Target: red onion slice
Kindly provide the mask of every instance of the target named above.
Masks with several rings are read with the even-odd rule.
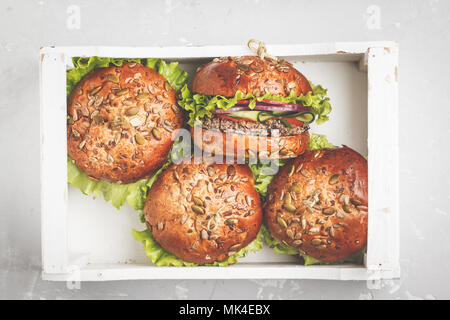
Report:
[[[293,104],[273,105],[269,105],[257,104],[253,110],[262,111],[274,111],[295,112],[299,112],[310,111],[312,107],[306,107],[299,104]]]
[[[261,100],[260,102],[265,104],[276,105],[283,105],[288,103],[280,102],[282,101],[268,100]]]
[[[234,106],[226,110],[222,109],[216,109],[212,112],[214,113],[219,114],[226,114],[234,112],[243,111],[251,111],[248,107],[248,105],[244,105],[240,106]]]
[[[248,100],[239,100],[236,105],[226,110],[222,109],[218,109],[214,110],[214,113],[221,114],[225,114],[240,111],[267,111],[271,112],[275,111],[284,112],[300,112],[311,111],[311,107],[298,104],[286,103],[277,101],[267,100],[257,101],[256,106],[252,109],[248,108],[249,102]]]

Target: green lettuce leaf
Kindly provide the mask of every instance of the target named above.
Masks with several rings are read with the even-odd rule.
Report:
[[[263,245],[263,236],[261,230],[258,234],[255,240],[253,240],[250,244],[243,248],[235,254],[220,262],[216,262],[209,264],[198,264],[181,260],[174,255],[164,250],[154,239],[148,230],[139,231],[133,230],[133,235],[136,240],[143,243],[146,255],[155,266],[173,266],[180,267],[184,266],[188,267],[201,265],[208,266],[227,266],[238,262],[238,258],[246,256],[250,252],[259,251]]]
[[[273,179],[275,175],[278,171],[272,172],[275,174],[263,174],[269,171],[270,163],[266,164],[256,163],[258,164],[252,164],[248,163],[253,175],[255,183],[255,188],[263,199],[264,199],[267,193],[267,188],[270,183]],[[311,134],[309,145],[309,150],[315,150],[325,148],[335,148],[335,146],[328,141],[325,135],[315,134]],[[280,168],[286,164],[288,160],[286,159],[278,159],[277,162],[278,167]]]
[[[155,70],[160,74],[165,77],[174,90],[178,91],[187,83],[188,73],[178,68],[178,62],[172,62],[168,64],[161,59],[155,58],[132,59],[130,58],[111,58],[92,56],[94,57],[74,57],[72,60],[74,66],[75,67],[67,71],[67,96],[69,96],[74,87],[80,82],[83,77],[96,68],[102,68],[110,66],[110,64],[121,67],[124,62],[138,62]]]
[[[270,172],[269,168],[271,164],[264,164],[260,163],[254,164],[249,163],[248,165],[252,172],[254,179],[254,186],[257,191],[263,200],[267,193],[268,186],[275,176],[278,171],[279,170],[275,170],[275,172]],[[280,168],[286,164],[288,160],[286,159],[273,160],[276,161],[276,165]],[[271,173],[273,174],[266,174]]]
[[[296,249],[278,241],[272,237],[267,227],[265,225],[261,228],[264,238],[264,239],[268,246],[272,248],[276,254],[300,255],[303,258],[305,266],[312,265],[328,265],[351,264],[363,264],[364,253],[366,252],[366,248],[364,248],[352,256],[337,262],[327,262],[321,261],[310,256],[299,252],[298,249]]]
[[[254,164],[248,163],[253,175],[255,183],[255,188],[263,199],[264,199],[267,193],[267,188],[270,183],[273,179],[276,174],[279,170],[269,170],[271,163],[264,164],[260,163]],[[325,148],[336,148],[333,144],[328,141],[325,135],[315,134],[311,134],[309,145],[309,150],[315,150]],[[288,162],[288,159],[280,159],[278,160],[274,160],[280,169],[284,165]],[[273,174],[266,174],[263,172],[270,172]]]
[[[170,157],[162,168],[157,171],[149,178],[142,179],[130,184],[120,184],[103,181],[95,181],[77,167],[73,160],[68,157],[68,181],[70,185],[79,189],[85,194],[89,195],[93,194],[99,197],[103,196],[106,201],[110,201],[118,210],[127,201],[131,207],[137,210],[143,209],[148,189],[158,176],[171,162]],[[112,65],[120,66],[125,62],[137,62],[152,68],[165,77],[171,86],[178,92],[184,86],[187,80],[188,73],[178,68],[178,62],[172,62],[168,64],[164,61],[156,58],[136,59],[107,58],[92,56],[94,57],[75,57],[72,59],[74,68],[67,71],[67,97],[83,77],[96,68],[103,68]]]
[[[68,181],[70,185],[81,190],[83,194],[88,195],[94,194],[99,197],[103,196],[106,201],[111,201],[112,205],[118,209],[127,201],[129,205],[137,210],[143,209],[148,188],[147,184],[149,179],[141,179],[134,183],[126,184],[121,184],[113,183],[101,180],[96,181],[88,177],[88,175],[79,169],[71,158],[68,156],[67,164],[68,168]]]
[[[248,108],[253,109],[257,101],[266,100],[270,100],[279,101],[287,103],[300,103],[306,106],[311,106],[311,110],[316,116],[316,123],[320,124],[329,120],[329,116],[331,109],[330,99],[326,95],[328,90],[319,85],[315,85],[311,84],[314,94],[311,91],[304,95],[297,96],[293,90],[289,96],[285,97],[278,95],[273,95],[267,92],[264,96],[256,97],[250,93],[244,95],[241,91],[237,91],[234,97],[215,96],[211,96],[200,94],[192,94],[186,85],[181,89],[180,96],[179,105],[189,112],[189,119],[188,124],[192,126],[200,122],[200,119],[212,115],[212,111],[218,108],[226,110],[234,106],[240,100],[250,100]]]
[[[336,148],[336,146],[329,142],[326,137],[325,135],[316,134],[312,134],[310,138],[309,146],[309,150],[316,150],[326,148]]]
[[[278,254],[296,255],[299,254],[299,250],[289,246],[288,246],[280,242],[279,242],[272,237],[269,230],[268,229],[264,224],[261,229],[265,241],[268,246],[270,247]]]
[[[148,58],[143,64],[147,66],[158,71],[158,73],[162,75],[169,83],[175,91],[179,91],[186,84],[188,77],[188,73],[184,71],[178,67],[179,62],[172,62],[168,64],[163,60],[156,58]]]
[[[68,181],[70,185],[79,189],[85,194],[89,195],[93,194],[99,197],[103,196],[104,200],[109,201],[118,209],[126,202],[132,207],[137,210],[142,210],[146,201],[147,193],[160,174],[172,163],[172,159],[176,160],[183,156],[178,149],[178,147],[182,142],[182,138],[180,137],[174,141],[166,163],[159,169],[152,174],[149,178],[145,178],[129,184],[121,184],[113,183],[101,180],[96,181],[88,177],[88,175],[78,168],[72,159],[68,155]]]

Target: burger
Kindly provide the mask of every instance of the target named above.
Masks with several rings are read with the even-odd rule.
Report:
[[[168,154],[172,145],[172,133],[184,125],[184,112],[177,104],[177,90],[186,80],[188,74],[178,69],[176,63],[170,66],[157,59],[115,59],[93,57],[74,59],[75,68],[68,71],[69,97],[68,95],[67,147],[69,159],[69,183],[80,188],[85,193],[103,193],[106,199],[110,199],[119,208],[127,198],[137,209],[141,209],[145,199],[147,179],[168,160]]]
[[[237,157],[241,155],[247,158],[259,157],[260,159],[277,158],[293,158],[306,151],[309,139],[309,125],[315,120],[319,123],[326,121],[331,110],[325,90],[320,86],[313,86],[289,61],[252,56],[218,58],[198,68],[192,83],[192,94],[186,85],[182,90],[179,105],[189,112],[188,124],[192,127],[191,132],[195,132],[195,126],[201,133],[201,140],[194,133],[194,143],[208,153]]]
[[[249,251],[259,250],[262,244],[258,234],[262,223],[262,210],[259,196],[253,185],[253,176],[247,165],[232,165],[203,162],[198,164],[191,162],[171,165],[161,173],[150,189],[144,208],[144,212],[147,229],[141,232],[134,231],[134,237],[145,245],[147,255],[155,265],[194,265],[198,264],[215,265],[226,265],[236,262],[238,257],[244,255]]]
[[[276,243],[280,243],[284,251],[291,254],[296,252],[306,258],[311,257],[315,262],[330,263],[341,262],[357,255],[364,249],[367,243],[368,199],[367,160],[354,150],[345,146],[340,148],[331,148],[309,151],[287,163],[278,173],[268,187],[266,201],[264,207],[264,220],[270,234]]]

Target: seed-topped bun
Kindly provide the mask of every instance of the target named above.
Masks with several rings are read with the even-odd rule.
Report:
[[[151,68],[133,62],[124,64],[120,67],[114,66],[96,69],[84,77],[74,89],[70,96],[68,104],[68,112],[69,118],[67,127],[68,147],[68,153],[78,167],[94,179],[98,179],[120,183],[130,183],[146,176],[158,168],[167,160],[167,156],[172,144],[171,136],[173,131],[183,126],[184,116],[176,102],[176,92],[169,84],[166,79]]]
[[[286,60],[282,60],[278,62],[268,59],[262,59],[256,56],[245,56],[239,57],[216,58],[211,62],[199,67],[195,76],[192,86],[193,92],[208,95],[220,95],[228,97],[234,96],[237,91],[242,91],[244,95],[251,93],[257,96],[263,96],[267,91],[275,95],[288,96],[293,89],[296,92],[297,96],[312,91],[311,87],[307,79]]]
[[[290,246],[297,248],[302,252],[322,261],[333,262],[347,258],[361,250],[367,244],[368,194],[367,169],[367,160],[352,149],[345,147],[334,149],[324,149],[308,152],[291,161],[281,169],[268,188],[268,197],[264,207],[265,217],[265,222],[274,238]]]
[[[197,263],[211,263],[224,260],[246,246],[255,239],[262,223],[262,211],[259,197],[253,185],[253,178],[250,169],[245,165],[211,164],[204,163],[200,164],[188,164],[172,165],[162,173],[150,190],[144,209],[147,225],[155,240],[167,251],[186,261]]]

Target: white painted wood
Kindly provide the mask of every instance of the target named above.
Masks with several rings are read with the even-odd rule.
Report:
[[[367,72],[368,66],[368,49],[360,59],[358,65],[359,70],[363,72]]]
[[[398,169],[398,77],[398,46],[382,48],[370,48],[368,55],[368,136],[369,159],[368,163],[369,175],[369,220],[367,262],[367,267],[371,270],[399,270],[399,211],[398,198],[399,194]]]
[[[151,279],[313,279],[336,280],[368,280],[372,281],[395,278],[399,276],[398,270],[372,271],[362,267],[352,266],[304,266],[284,264],[274,264],[268,265],[239,263],[233,266],[221,268],[219,267],[158,267],[143,265],[130,264],[92,265],[74,271],[74,273],[58,274],[53,274],[43,273],[43,279],[53,281],[66,281],[68,280],[91,281],[130,280]]]
[[[63,53],[69,57],[76,56],[93,56],[134,58],[137,57],[147,57],[151,56],[156,57],[173,59],[188,58],[208,58],[221,56],[248,55],[253,53],[245,46],[209,46],[187,47],[101,47],[45,47],[41,49],[41,53]],[[267,44],[267,51],[276,56],[286,57],[289,56],[321,56],[332,55],[364,54],[369,47],[390,47],[395,46],[395,42],[375,42],[371,43],[365,42],[346,42],[311,44],[275,45]],[[357,55],[355,55],[353,60],[359,60]]]
[[[396,71],[397,59],[397,47],[395,42],[376,42],[372,43],[342,43],[299,45],[267,45],[268,52],[275,55],[285,57],[302,70],[307,70],[310,79],[329,88],[334,108],[331,121],[321,126],[313,127],[313,132],[329,134],[329,138],[336,143],[345,143],[364,154],[369,150],[369,245],[366,261],[367,267],[335,266],[297,266],[295,257],[277,255],[267,248],[241,259],[239,264],[225,268],[209,267],[181,268],[153,267],[146,258],[141,244],[133,240],[128,230],[132,227],[141,229],[136,213],[128,207],[123,208],[118,213],[109,203],[82,195],[78,190],[71,190],[67,198],[66,153],[66,123],[65,70],[73,56],[158,57],[180,61],[182,67],[192,73],[196,66],[210,57],[251,54],[246,46],[171,47],[163,48],[125,47],[62,47],[42,49],[41,98],[42,166],[42,220],[43,278],[49,280],[73,281],[76,277],[84,281],[139,279],[240,279],[246,278],[372,280],[395,278],[399,276],[398,235],[398,144],[397,140],[398,118],[398,105]],[[119,252],[113,241],[104,240],[111,239],[122,243]],[[365,139],[367,125],[369,129],[367,146]],[[101,232],[96,232],[96,225],[102,226]],[[367,65],[369,81],[367,87],[366,67]],[[320,76],[326,71],[327,77]]]
[[[40,80],[41,96],[41,104],[40,108],[41,118],[41,214],[42,257],[43,271],[51,273],[60,273],[66,271],[68,260],[66,219],[67,203],[67,152],[66,129],[66,66],[63,53],[41,53],[41,76]]]

